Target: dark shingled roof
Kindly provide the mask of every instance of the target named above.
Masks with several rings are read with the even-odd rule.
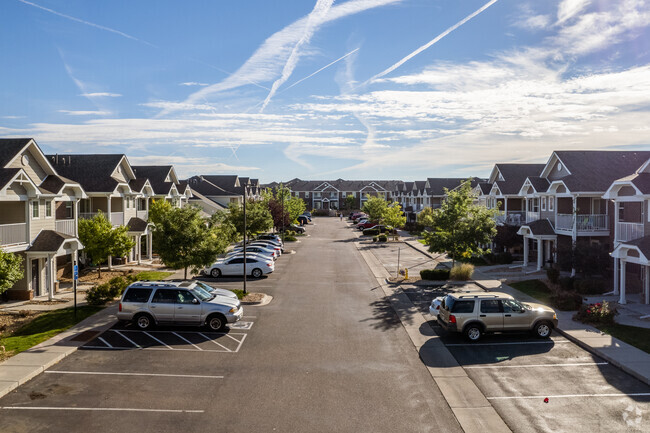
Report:
[[[71,239],[77,239],[73,236],[64,234],[51,230],[42,230],[34,241],[32,246],[27,250],[31,252],[54,252],[58,251],[65,241]]]
[[[132,191],[141,192],[148,179],[146,178],[135,178],[137,179],[132,179],[129,183],[129,187],[130,187]]]
[[[571,192],[605,192],[614,181],[634,173],[638,169],[650,158],[650,151],[556,151],[555,153],[572,174],[561,179],[567,186]]]
[[[231,190],[227,190],[223,188],[212,182],[209,178],[214,178],[214,176],[194,176],[186,180],[193,192],[197,192],[204,196],[237,196],[242,194],[235,193]]]
[[[167,166],[131,166],[137,178],[142,179],[148,179],[156,195],[168,195],[172,189],[173,182],[164,182],[167,176],[173,167],[171,165]]]
[[[57,173],[79,183],[86,192],[112,192],[116,187],[118,183],[111,175],[124,156],[123,154],[67,154],[65,155],[47,155],[49,161],[55,169]]]
[[[650,258],[650,236],[644,236],[644,237],[630,241],[624,242],[621,244],[637,246],[641,251],[646,258]]]
[[[536,176],[531,176],[527,178],[538,193],[545,192],[547,191],[550,184],[546,178],[544,178]]]
[[[128,221],[127,225],[129,233],[130,232],[142,232],[146,231],[148,223],[142,219],[137,217],[133,217]]]
[[[537,236],[541,236],[556,235],[555,231],[552,225],[548,219],[542,219],[523,225],[528,227],[533,235]]]
[[[0,168],[0,188],[4,188],[8,182],[12,180],[21,169],[17,168],[10,168],[4,169],[6,168]]]
[[[77,182],[66,178],[62,176],[52,175],[48,175],[46,179],[39,186],[40,189],[53,193],[59,193],[65,184],[77,184]]]
[[[639,173],[631,182],[644,194],[650,194],[650,173]]]
[[[0,167],[4,167],[15,157],[18,152],[30,142],[31,138],[15,138],[11,139],[0,139]]]
[[[492,186],[493,185],[487,182],[481,182],[478,184],[480,188],[482,193],[486,195],[490,193]]]
[[[469,178],[427,178],[430,188],[427,189],[427,194],[433,196],[444,196],[445,194],[444,189],[452,190],[460,186],[462,182],[466,181]],[[479,183],[485,179],[471,178],[471,184],[472,188],[479,184]],[[486,193],[489,193],[489,189],[488,189]]]
[[[496,180],[494,183],[498,185],[499,189],[503,195],[517,195],[525,181],[529,177],[538,177],[544,169],[545,164],[506,164],[498,163],[496,166],[503,177],[505,181]]]

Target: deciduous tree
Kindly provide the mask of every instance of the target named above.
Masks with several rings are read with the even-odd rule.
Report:
[[[12,287],[16,282],[23,278],[24,274],[22,267],[23,258],[19,255],[10,252],[6,252],[0,249],[0,294]]]
[[[134,247],[135,243],[127,234],[128,228],[124,226],[113,227],[111,223],[102,212],[98,212],[92,219],[79,219],[79,239],[84,246],[86,253],[98,267],[98,272],[101,279],[101,263],[107,260],[109,256],[120,257],[125,256]]]
[[[382,216],[383,221],[385,225],[395,230],[399,228],[403,227],[406,222],[406,217],[403,213],[400,204],[397,202],[393,202],[387,206]],[[395,231],[394,235],[394,239],[397,239],[397,232]]]
[[[388,205],[387,201],[383,197],[366,195],[367,199],[363,206],[362,210],[367,214],[370,221],[375,221],[381,224],[383,215]]]
[[[273,219],[267,205],[264,201],[257,201],[249,200],[246,204],[246,230],[247,238],[269,230],[273,227]],[[239,237],[243,237],[244,229],[243,206],[237,203],[231,203],[228,208],[223,217],[223,221],[228,223],[235,227],[236,232]]]

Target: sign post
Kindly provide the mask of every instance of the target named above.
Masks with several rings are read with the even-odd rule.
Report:
[[[76,321],[77,315],[77,289],[78,271],[78,267],[77,260],[73,260],[73,280],[74,302],[74,315]]]

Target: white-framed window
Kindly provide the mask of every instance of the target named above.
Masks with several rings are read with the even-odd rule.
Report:
[[[555,197],[551,196],[548,201],[548,209],[549,211],[553,211],[554,209]]]
[[[537,198],[533,198],[531,202],[532,206],[532,211],[535,212],[539,212],[539,199]]]
[[[305,194],[305,198],[309,198],[309,191],[306,191]]]
[[[73,203],[71,202],[65,202],[65,209],[66,217],[67,219],[71,219],[74,218],[73,211]]]
[[[45,217],[47,218],[51,218],[52,216],[52,201],[50,200],[46,200],[45,203]]]
[[[37,200],[31,202],[32,212],[32,219],[38,219],[39,217],[39,201]]]
[[[544,195],[542,198],[541,196],[541,209],[542,211],[546,211],[546,207],[547,199]]]

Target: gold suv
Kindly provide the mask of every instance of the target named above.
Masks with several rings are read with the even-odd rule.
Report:
[[[522,303],[506,293],[492,292],[478,292],[472,293],[465,292],[456,294],[448,294],[441,303],[437,317],[437,321],[446,331],[463,333],[469,341],[477,342],[485,332],[530,331],[539,338],[549,338],[553,328],[557,327],[558,322],[556,312],[549,307],[540,304],[528,303]]]

